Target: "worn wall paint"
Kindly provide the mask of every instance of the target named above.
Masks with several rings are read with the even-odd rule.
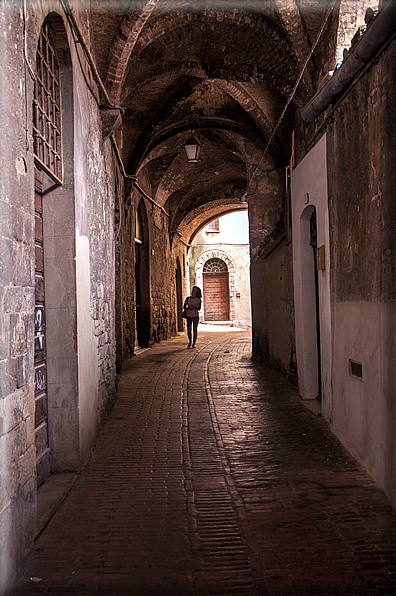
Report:
[[[252,355],[255,360],[267,364],[283,373],[294,383],[296,382],[296,368],[295,353],[292,282],[293,278],[291,262],[291,246],[283,239],[266,258],[251,261],[250,273],[251,279],[252,311]]]
[[[333,413],[333,428],[337,435],[381,485],[396,505],[395,447],[394,373],[396,337],[394,333],[396,256],[394,192],[396,181],[394,158],[396,147],[395,95],[389,83],[396,80],[396,45],[394,40],[377,62],[363,77],[336,112],[333,127],[334,146],[332,159],[330,205],[331,209],[330,228],[334,266],[333,297],[334,320]],[[355,359],[363,365],[363,381],[351,377],[348,365],[350,359]]]
[[[374,301],[354,301],[337,303],[334,310],[335,328],[334,336],[333,415],[332,427],[337,436],[341,438],[346,447],[370,472],[373,477],[383,488],[395,505],[396,502],[396,483],[395,479],[396,449],[395,423],[396,417],[394,372],[396,368],[395,338],[396,334],[396,306]],[[362,365],[362,379],[353,375],[349,364],[351,359]]]
[[[97,402],[91,398],[97,394],[100,368],[97,349],[95,343],[95,323],[91,315],[90,305],[91,300],[90,265],[90,245],[87,237],[80,236],[77,231],[76,240],[76,269],[77,291],[77,329],[78,363],[79,423],[80,455],[82,463],[86,460],[95,440],[98,426]]]

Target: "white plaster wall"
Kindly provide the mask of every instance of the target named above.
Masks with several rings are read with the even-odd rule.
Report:
[[[99,377],[98,359],[94,331],[94,323],[90,310],[90,298],[91,294],[90,283],[90,256],[89,241],[87,237],[81,236],[76,232],[76,269],[77,291],[77,329],[78,363],[79,411],[80,450],[82,461],[86,460],[95,440],[98,426],[97,397]]]
[[[291,189],[293,235],[293,263],[296,335],[296,352],[300,393],[304,399],[316,399],[318,392],[317,360],[314,285],[312,269],[313,250],[309,245],[309,216],[316,207],[317,221],[318,246],[325,245],[325,270],[319,272],[319,297],[321,352],[322,402],[322,413],[327,420],[331,420],[332,406],[331,377],[332,364],[330,282],[330,252],[328,208],[327,157],[327,135],[324,135],[315,146],[292,172]]]
[[[339,303],[334,306],[334,346],[333,363],[334,367],[333,386],[333,418],[332,429],[346,447],[362,464],[388,495],[395,507],[396,503],[396,442],[395,438],[396,418],[395,385],[396,356],[396,306],[378,302],[374,303],[360,301]],[[352,376],[349,369],[349,359],[362,363],[362,379]]]
[[[74,112],[75,122],[74,167],[76,242],[77,346],[78,376],[78,428],[80,447],[80,459],[81,465],[86,461],[95,442],[98,425],[97,401],[98,397],[98,369],[96,339],[94,333],[94,322],[90,314],[91,291],[90,242],[87,234],[88,228],[89,212],[88,191],[87,187],[88,175],[87,158],[90,134],[90,104],[85,85],[75,70],[74,83]],[[73,64],[75,69],[78,62],[74,59]]]

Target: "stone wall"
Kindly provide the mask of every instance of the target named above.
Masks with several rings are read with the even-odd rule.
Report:
[[[143,332],[145,337],[144,345],[139,347],[145,347],[161,340],[168,339],[177,332],[175,258],[171,254],[168,217],[159,207],[145,197],[132,185],[126,191],[123,211],[124,215],[121,225],[120,241],[122,258],[121,263],[121,282],[120,286],[122,341],[122,359],[126,359],[134,354],[136,346],[135,330],[136,300],[134,293],[136,275],[135,266],[136,251],[135,240],[135,231],[136,213],[139,208],[143,216],[143,244],[141,248],[144,254],[144,285],[142,298],[144,302],[143,324],[145,328]],[[143,169],[139,176],[139,186],[147,196],[151,196],[151,184]]]
[[[135,342],[135,301],[134,292],[135,260],[135,223],[136,207],[131,207],[135,202],[132,189],[129,184],[121,197],[121,204],[119,208],[119,230],[117,246],[118,266],[119,276],[116,280],[117,286],[116,302],[117,306],[118,318],[116,331],[118,335],[117,348],[117,361],[118,369],[121,370],[122,362],[134,354]]]
[[[390,421],[395,419],[394,393],[394,373],[396,362],[395,309],[396,288],[395,283],[396,264],[394,191],[396,182],[394,159],[396,148],[396,136],[394,83],[396,75],[396,44],[394,40],[378,61],[366,74],[336,112],[333,125],[334,131],[333,165],[330,182],[330,227],[332,240],[334,320],[334,345],[342,345],[344,349],[334,351],[333,396],[333,428],[336,433],[365,466],[396,504],[396,480],[394,472],[396,445],[394,426]],[[362,378],[357,378],[351,373],[350,360],[362,365]]]
[[[146,207],[149,214],[150,236],[151,237],[149,254],[150,265],[151,318],[150,343],[157,342],[165,339],[169,339],[171,335],[176,333],[176,325],[175,306],[176,302],[174,265],[171,258],[169,234],[169,223],[168,218],[156,205],[150,204]]]
[[[295,343],[294,335],[292,253],[286,218],[287,197],[285,183],[285,168],[270,171],[258,180],[256,189],[249,198],[249,225],[251,260],[250,268],[252,311],[253,358],[277,369],[287,376],[292,382],[296,382]]]
[[[77,471],[84,465],[94,444],[99,427],[112,400],[116,383],[115,356],[115,243],[114,224],[116,165],[109,140],[103,141],[97,96],[87,88],[89,69],[84,61],[82,72],[68,25],[60,14],[55,18],[61,63],[63,131],[63,184],[57,187],[42,171],[44,189],[43,204],[47,331],[48,417],[52,472]],[[29,3],[26,18],[26,57],[23,8],[6,3],[0,13],[2,67],[0,71],[1,88],[10,92],[0,94],[0,162],[3,174],[0,178],[0,288],[1,305],[0,326],[0,377],[1,381],[0,426],[0,593],[11,584],[31,546],[36,530],[36,510],[37,498],[34,423],[34,307],[35,297],[34,184],[35,168],[32,147],[32,115],[33,81],[28,71],[35,66],[37,43],[43,21],[53,7],[53,2]]]
[[[0,12],[2,67],[0,71],[1,90],[13,90],[0,95],[0,108],[2,115],[0,122],[0,164],[2,172],[0,179],[0,298],[1,302],[0,325],[0,496],[0,593],[5,589],[16,572],[31,545],[35,529],[36,494],[35,485],[35,455],[33,427],[34,407],[33,345],[34,335],[34,185],[32,154],[25,149],[30,139],[30,103],[27,109],[24,100],[27,82],[31,91],[31,78],[24,75],[23,48],[23,22],[19,11],[8,11],[3,8]]]

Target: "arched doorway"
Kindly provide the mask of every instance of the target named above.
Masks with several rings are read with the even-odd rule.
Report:
[[[330,296],[330,273],[331,265],[328,198],[328,165],[331,154],[329,150],[330,137],[324,135],[317,145],[293,171],[291,188],[293,233],[292,237],[293,247],[293,267],[296,343],[296,353],[300,393],[303,399],[317,399],[320,395],[322,412],[329,420],[332,415],[332,315]]]
[[[317,247],[317,213],[314,205],[309,205],[302,213],[300,222],[301,278],[303,301],[302,309],[304,337],[303,341],[306,381],[305,399],[312,399],[317,398],[321,395],[320,368],[320,320],[318,286],[318,275],[316,264],[315,254]]]
[[[313,293],[314,291],[315,309],[316,335],[317,357],[318,383],[318,394],[317,398],[321,400],[321,358],[320,335],[320,326],[319,303],[319,291],[318,272],[316,260],[316,252],[318,247],[317,236],[317,221],[316,210],[315,208],[310,217],[310,245],[313,250],[313,262],[314,282]]]
[[[149,289],[149,262],[148,239],[148,231],[146,211],[142,199],[136,212],[135,235],[135,347],[139,348],[148,347],[150,338],[150,312]]]
[[[221,259],[216,257],[207,260],[203,267],[203,285],[204,307],[204,315],[205,321],[230,321],[230,315],[229,277],[227,264]]]
[[[195,284],[203,290],[203,308],[200,315],[203,320],[221,320],[231,321],[235,325],[237,322],[237,312],[236,303],[237,299],[236,280],[236,266],[232,257],[226,252],[219,249],[209,250],[201,254],[198,258],[195,265]],[[224,309],[222,317],[229,317],[227,318],[213,318],[220,315],[215,315],[210,319],[206,319],[206,312],[210,316],[210,308],[208,303],[208,309],[205,309],[205,301],[208,302],[211,291],[207,286],[206,298],[205,295],[205,285],[209,280],[211,275],[219,276],[219,273],[226,273],[224,277],[228,280],[226,289],[225,286],[223,292]],[[226,270],[220,271],[215,271],[211,268],[219,265],[220,260],[226,265]],[[207,263],[207,268],[211,270],[204,271],[204,268]],[[223,269],[225,265],[220,265]],[[205,275],[206,281],[203,280]]]
[[[79,426],[77,422],[78,382],[78,366],[76,340],[76,264],[75,253],[76,236],[74,214],[74,177],[70,166],[73,162],[74,130],[72,113],[73,95],[72,64],[63,20],[57,13],[50,13],[43,23],[37,46],[32,116],[32,125],[35,172],[35,335],[34,347],[35,377],[35,434],[37,486],[43,484],[50,474],[70,470],[78,470],[80,466],[79,439]],[[73,405],[69,408],[63,407],[66,394]],[[69,363],[68,374],[62,375],[58,372],[66,367],[65,362]],[[68,126],[61,125],[66,121]]]
[[[182,305],[183,304],[182,289],[182,273],[180,261],[179,257],[177,257],[176,262],[176,270],[175,274],[176,288],[177,317],[177,325],[178,331],[183,331]]]

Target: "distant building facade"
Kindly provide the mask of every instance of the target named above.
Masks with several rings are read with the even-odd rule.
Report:
[[[250,269],[250,261],[247,212],[239,211],[213,220],[195,236],[189,254],[189,272],[190,286],[197,285],[203,289],[203,307],[201,313],[201,321],[206,322],[228,322],[234,325],[251,326]]]

